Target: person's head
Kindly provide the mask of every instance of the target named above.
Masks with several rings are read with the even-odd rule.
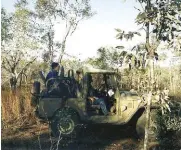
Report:
[[[60,66],[59,65],[59,64],[55,62],[54,61],[51,65],[52,70],[59,71]]]
[[[82,80],[83,77],[82,70],[77,70],[76,73],[76,77],[78,81]]]

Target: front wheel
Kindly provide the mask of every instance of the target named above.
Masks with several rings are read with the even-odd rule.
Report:
[[[53,135],[55,137],[76,137],[78,136],[79,122],[79,118],[77,113],[73,110],[69,108],[65,108],[61,110],[59,110],[57,111],[54,116],[50,123],[50,127]]]

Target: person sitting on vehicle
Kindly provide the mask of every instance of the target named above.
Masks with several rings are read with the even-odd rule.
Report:
[[[98,98],[96,95],[95,90],[91,84],[92,82],[92,77],[90,74],[90,84],[89,89],[88,98],[92,103],[94,105],[100,105],[100,107],[104,115],[108,115],[108,111],[104,100],[103,98]]]

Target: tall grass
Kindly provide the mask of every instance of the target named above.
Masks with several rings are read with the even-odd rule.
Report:
[[[31,97],[30,90],[28,89],[18,89],[15,94],[10,91],[2,91],[1,98],[1,103],[2,113],[1,111],[2,117],[2,123],[4,128],[12,126],[16,126],[20,127],[26,124],[31,124],[36,123],[36,119],[34,115],[34,109],[31,105]]]

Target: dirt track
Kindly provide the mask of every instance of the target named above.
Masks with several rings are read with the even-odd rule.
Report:
[[[82,128],[81,136],[77,139],[62,139],[59,144],[58,149],[65,150],[119,150],[134,150],[138,149],[140,150],[139,146],[141,142],[139,142],[130,136],[128,136],[126,132],[122,129],[117,127],[112,127],[108,126],[110,127],[92,127]],[[45,125],[41,125],[41,127],[37,127],[36,125],[32,126],[28,126],[27,128],[10,130],[11,129],[6,129],[2,131],[2,149],[5,150],[15,150],[13,149],[22,150],[32,150],[32,149],[36,150],[40,149],[44,150],[53,148],[57,149],[57,139],[55,139],[51,138],[49,130],[47,125],[43,124]]]

